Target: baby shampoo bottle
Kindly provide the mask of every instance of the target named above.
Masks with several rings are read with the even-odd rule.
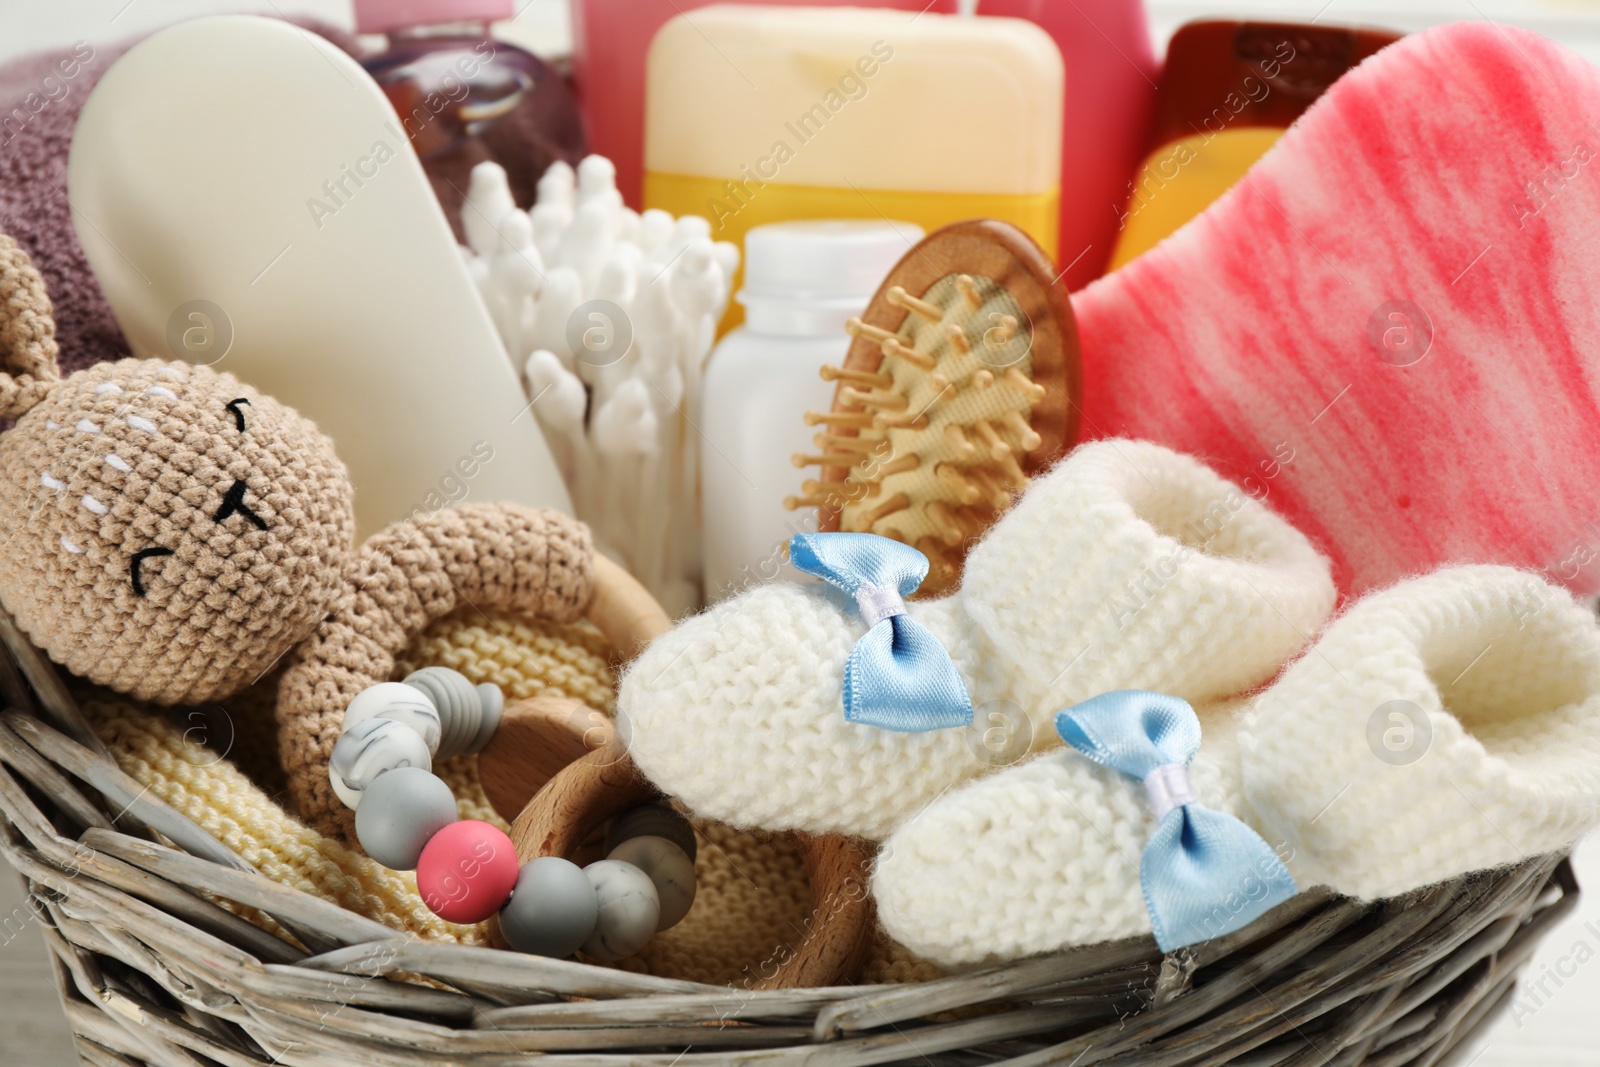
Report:
[[[785,220],[831,218],[902,219],[929,230],[974,216],[996,218],[1018,225],[1054,256],[1057,251],[1064,73],[1060,50],[1045,30],[1025,20],[857,8],[801,8],[717,4],[667,22],[651,44],[647,70],[644,205],[711,220],[714,240],[740,241],[754,226]]]

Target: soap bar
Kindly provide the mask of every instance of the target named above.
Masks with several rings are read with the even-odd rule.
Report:
[[[1118,218],[1118,235],[1110,267],[1114,269],[1154,246],[1224,193],[1336,79],[1400,35],[1386,31],[1303,24],[1206,20],[1183,25],[1171,39],[1157,99],[1151,151],[1127,187],[1127,202]]]
[[[333,438],[356,489],[357,538],[467,497],[570,510],[569,499],[489,316],[471,281],[410,141],[382,91],[354,60],[321,38],[279,21],[247,16],[217,16],[176,24],[139,43],[115,63],[86,101],[74,135],[68,170],[77,235],[135,355],[214,364],[299,410]]]

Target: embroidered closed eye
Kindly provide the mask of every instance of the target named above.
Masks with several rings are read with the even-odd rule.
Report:
[[[133,555],[130,562],[130,575],[132,587],[135,595],[142,598],[147,594],[142,580],[141,569],[145,560],[153,558],[174,555],[174,550],[163,547],[154,547],[141,550]]]
[[[240,397],[230,401],[224,407],[235,415],[237,429],[242,433],[246,428],[246,422],[241,406],[249,406],[249,399]]]

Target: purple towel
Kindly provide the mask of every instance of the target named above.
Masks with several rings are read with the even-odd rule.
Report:
[[[100,361],[127,357],[128,347],[78,242],[68,201],[67,160],[74,128],[85,99],[100,77],[136,39],[103,46],[80,44],[57,51],[26,56],[0,66],[0,231],[13,237],[32,258],[44,278],[54,305],[62,373],[66,374]],[[292,20],[354,55],[360,51],[353,35],[311,20]]]

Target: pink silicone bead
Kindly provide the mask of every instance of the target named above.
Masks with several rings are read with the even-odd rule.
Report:
[[[451,824],[434,835],[423,848],[416,869],[418,889],[426,906],[441,918],[453,923],[470,924],[484,921],[496,913],[506,904],[517,881],[519,865],[513,844],[506,834],[493,825],[478,820],[462,820]]]

